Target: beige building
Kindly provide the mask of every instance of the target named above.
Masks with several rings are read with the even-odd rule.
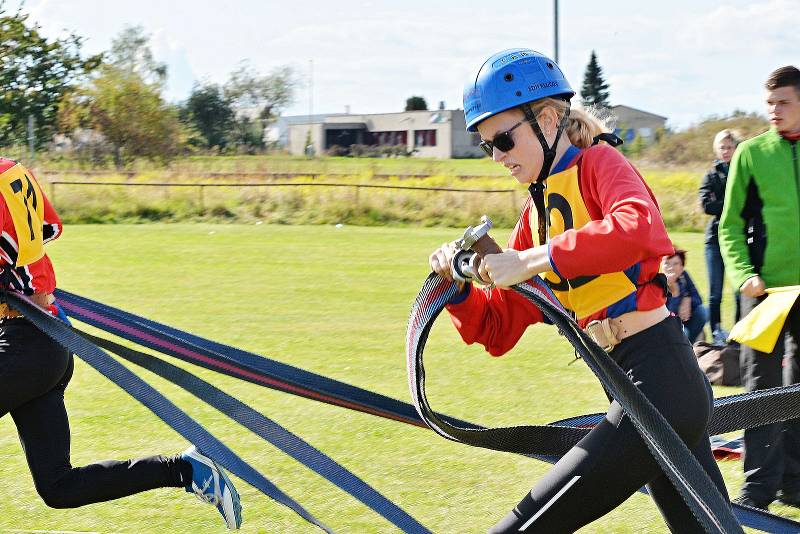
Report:
[[[668,118],[659,115],[623,105],[616,105],[611,107],[611,112],[616,118],[616,124],[615,133],[621,137],[627,142],[631,142],[637,136],[642,138],[648,144],[656,141],[656,133],[664,128]]]
[[[268,135],[294,155],[306,154],[309,137],[314,154],[345,153],[354,145],[403,148],[415,156],[446,159],[451,158],[472,158],[486,156],[478,145],[480,140],[478,134],[466,131],[463,110],[433,110],[375,114],[337,114],[282,117]],[[639,136],[648,144],[655,141],[656,133],[664,128],[668,118],[656,114],[618,104],[610,109],[617,120],[615,132],[629,142]]]
[[[312,117],[310,122],[300,117],[287,117],[285,145],[291,154],[300,155],[306,153],[306,142],[309,137],[315,154],[325,154],[332,150],[348,150],[352,145],[404,147],[416,157],[449,158],[463,158],[480,157],[484,155],[478,144],[480,140],[478,134],[466,132],[463,110],[433,110],[361,115],[349,114]]]

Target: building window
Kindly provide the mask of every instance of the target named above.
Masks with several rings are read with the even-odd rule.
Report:
[[[407,131],[376,131],[371,133],[371,145],[388,146],[407,145]]]
[[[424,146],[436,146],[436,130],[432,129],[428,130],[415,130],[415,147]]]
[[[361,144],[363,141],[363,129],[325,129],[325,149],[327,150],[334,146],[341,147],[348,147],[354,144]]]

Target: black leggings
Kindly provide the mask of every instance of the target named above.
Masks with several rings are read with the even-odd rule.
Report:
[[[491,529],[491,533],[511,532],[548,533],[573,532],[614,509],[645,484],[671,531],[683,533],[703,532],[687,506],[649,452],[635,428],[618,403],[614,401],[604,419],[583,439],[557,462],[510,513]],[[673,316],[625,340],[610,353],[681,437],[727,500],[727,494],[721,474],[712,455],[706,429],[713,407],[713,396],[709,383],[699,368],[691,346],[683,333],[680,320]]]
[[[47,505],[54,508],[70,508],[118,498],[154,488],[184,486],[191,477],[191,464],[175,456],[169,457],[159,456],[123,461],[105,461],[78,468],[72,467],[70,460],[70,429],[64,402],[64,391],[72,376],[73,362],[72,355],[22,317],[0,322],[0,417],[9,412],[15,423],[37,491]]]

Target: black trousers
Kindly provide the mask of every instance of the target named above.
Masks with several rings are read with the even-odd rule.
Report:
[[[637,431],[618,403],[614,401],[604,419],[545,475],[510,513],[491,529],[491,533],[518,532],[554,533],[573,532],[611,511],[645,484],[671,531],[682,533],[704,532],[689,509],[650,453]],[[660,323],[625,340],[610,353],[678,433],[727,500],[727,494],[721,474],[712,455],[706,429],[713,407],[713,394],[709,383],[699,368],[692,348],[683,332],[680,320],[672,315]]]
[[[118,498],[154,488],[185,486],[191,477],[191,464],[177,457],[154,456],[126,461],[104,461],[82,467],[73,467],[70,462],[70,432],[68,418],[64,403],[64,392],[72,376],[73,362],[72,355],[22,317],[0,322],[0,416],[10,413],[15,423],[37,491],[47,505],[54,508],[70,508]]]
[[[761,504],[774,501],[778,489],[790,493],[800,492],[800,418],[789,421],[771,424],[744,430],[744,468],[746,479],[741,492]],[[740,352],[741,373],[746,390],[751,391],[793,384],[800,382],[798,347],[800,340],[800,301],[797,301],[791,310],[773,351],[767,354],[742,345]],[[741,295],[741,301],[743,317],[767,297],[752,298]]]

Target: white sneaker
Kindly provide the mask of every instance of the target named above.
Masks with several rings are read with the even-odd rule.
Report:
[[[239,529],[242,524],[240,499],[238,493],[223,468],[211,459],[200,452],[194,445],[181,454],[182,459],[188,461],[192,466],[192,481],[186,487],[186,491],[194,494],[202,501],[215,505],[225,521],[227,529]]]

